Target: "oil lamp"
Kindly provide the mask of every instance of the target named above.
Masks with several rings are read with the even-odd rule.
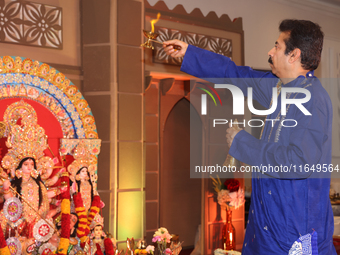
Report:
[[[143,33],[147,40],[145,43],[141,44],[142,47],[148,48],[153,50],[154,48],[151,42],[153,42],[164,45],[163,44],[162,42],[156,40],[156,39],[159,35],[159,34],[154,32],[154,25],[159,19],[161,15],[158,12],[157,17],[157,19],[154,19],[150,21],[152,30],[151,31],[143,30]],[[181,49],[181,47],[176,45],[171,45],[174,49],[179,50]]]

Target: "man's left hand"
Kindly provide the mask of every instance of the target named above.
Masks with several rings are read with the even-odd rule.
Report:
[[[228,147],[230,148],[232,144],[233,140],[235,136],[240,130],[238,130],[232,127],[229,127],[226,131],[226,139]]]

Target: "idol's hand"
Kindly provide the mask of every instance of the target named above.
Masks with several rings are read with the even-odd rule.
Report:
[[[3,184],[3,187],[5,191],[9,190],[9,188],[11,185],[10,181],[7,179],[6,179]]]
[[[184,57],[185,54],[188,47],[188,44],[182,41],[175,39],[173,40],[171,40],[163,42],[163,47],[166,54],[172,56],[170,57],[177,58]],[[174,49],[173,45],[179,46],[180,48],[180,50]]]
[[[230,148],[232,144],[233,140],[236,135],[241,129],[236,129],[235,127],[231,127],[231,125],[229,122],[229,127],[226,131],[226,139],[228,147]]]

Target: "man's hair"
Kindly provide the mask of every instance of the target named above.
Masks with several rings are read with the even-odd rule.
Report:
[[[285,32],[289,33],[289,37],[285,41],[286,46],[285,55],[289,54],[293,50],[297,48],[301,50],[301,63],[302,67],[306,70],[315,70],[318,66],[320,62],[323,45],[323,41],[324,35],[319,25],[310,21],[304,20],[297,20],[287,19],[282,21],[279,27],[280,32]]]

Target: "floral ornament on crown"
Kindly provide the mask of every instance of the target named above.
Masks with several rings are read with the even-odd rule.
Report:
[[[54,167],[53,160],[44,155],[44,150],[48,148],[47,137],[44,130],[37,122],[37,115],[33,107],[22,100],[9,105],[4,114],[4,121],[8,130],[6,133],[7,137],[6,146],[8,147],[8,151],[2,160],[2,165],[4,169],[15,170],[21,160],[27,157],[31,157],[35,159],[37,165],[41,167],[45,164],[48,164],[48,167]],[[21,119],[21,125],[17,124],[19,119]]]
[[[100,226],[103,228],[104,226],[104,219],[99,213],[97,214],[96,214],[90,225],[90,229],[94,229],[95,227],[99,225]]]
[[[240,184],[238,180],[234,179],[227,179],[222,185],[222,183],[218,176],[217,175],[217,180],[212,177],[214,188],[217,194],[217,199],[222,208],[229,210],[230,207],[236,209],[237,209],[245,203],[244,191],[241,187],[240,189]]]

